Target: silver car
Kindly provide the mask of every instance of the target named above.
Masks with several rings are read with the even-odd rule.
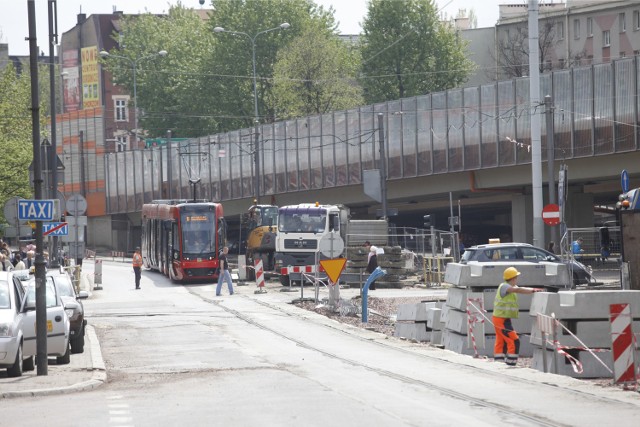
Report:
[[[58,364],[66,364],[70,362],[70,322],[68,313],[66,313],[64,304],[55,286],[51,281],[46,281],[46,288],[47,333],[47,352],[48,356],[56,356]],[[23,307],[26,317],[23,328],[24,334],[24,347],[23,351],[25,356],[36,355],[37,351],[36,340],[36,321],[35,280],[31,280],[25,287],[26,298]]]
[[[0,271],[0,368],[6,368],[9,377],[17,377],[21,376],[24,370],[34,370],[34,356],[24,354],[24,335],[23,328],[27,317],[22,307],[24,300],[24,291],[20,280],[11,272]]]

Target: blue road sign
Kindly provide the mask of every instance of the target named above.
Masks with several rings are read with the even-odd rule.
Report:
[[[43,236],[68,236],[68,223],[64,222],[49,222],[47,223],[43,223]]]
[[[625,193],[629,191],[629,178],[628,173],[626,169],[623,169],[621,173],[621,180],[622,192]]]
[[[54,217],[54,200],[23,200],[18,200],[18,219],[21,221],[51,221]]]

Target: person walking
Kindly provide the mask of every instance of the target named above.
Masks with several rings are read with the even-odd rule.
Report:
[[[578,237],[575,241],[572,242],[571,247],[572,253],[576,259],[580,259],[580,255],[584,253],[584,249],[582,247],[583,242],[583,238],[582,237]]]
[[[219,257],[218,280],[216,291],[216,297],[221,295],[222,282],[226,280],[230,296],[234,294],[232,281],[229,269],[228,261],[227,256],[229,249],[225,246],[222,251]]]
[[[16,254],[14,258],[16,263],[14,267],[14,270],[24,270],[26,269],[26,265],[25,264],[22,260],[22,258],[20,254]]]
[[[518,318],[519,312],[519,307],[517,294],[530,294],[543,290],[534,288],[522,287],[517,286],[518,277],[521,273],[514,267],[508,267],[503,274],[504,282],[498,286],[494,302],[493,321],[496,334],[496,339],[494,347],[494,360],[505,362],[510,366],[515,366],[518,360],[519,348],[519,337],[512,324],[512,319]]]
[[[367,273],[371,274],[378,267],[377,258],[377,247],[375,246],[370,246],[369,248],[368,263],[366,270]],[[369,289],[372,290],[376,290],[375,281],[374,279],[370,284]]]
[[[135,276],[135,289],[140,289],[141,272],[141,268],[143,263],[142,258],[140,251],[140,247],[136,247],[133,257],[132,263],[133,269]]]

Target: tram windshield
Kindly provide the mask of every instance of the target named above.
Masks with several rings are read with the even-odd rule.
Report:
[[[183,212],[181,214],[182,235],[183,239],[183,254],[197,254],[199,255],[215,253],[215,239],[216,235],[215,230],[216,226],[215,213],[205,208],[197,211]]]

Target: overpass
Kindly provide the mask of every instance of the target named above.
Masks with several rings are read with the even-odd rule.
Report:
[[[134,244],[142,204],[157,199],[193,197],[189,180],[198,180],[197,197],[223,202],[226,217],[233,221],[253,203],[254,154],[259,155],[260,202],[282,205],[304,202],[341,203],[351,206],[353,218],[372,218],[381,206],[363,193],[363,170],[376,169],[380,156],[378,116],[382,117],[388,185],[388,208],[397,208],[400,214],[392,220],[402,225],[422,227],[422,214],[436,214],[438,228],[446,229],[451,191],[456,215],[460,206],[463,233],[472,235],[466,243],[484,243],[488,231],[516,241],[533,242],[530,130],[530,116],[545,113],[544,105],[530,106],[528,78],[517,78],[476,87],[458,88],[431,94],[258,126],[258,146],[254,147],[255,129],[249,128],[132,151],[105,154],[106,218],[89,219],[95,246],[114,246],[129,250]],[[638,148],[639,78],[639,57],[632,57],[608,63],[557,71],[541,75],[541,98],[550,93],[554,99],[554,176],[562,163],[568,167],[568,187],[566,203],[566,222],[569,227],[591,227],[597,221],[598,205],[614,205],[621,190],[620,171],[627,168],[632,187],[640,185],[640,154]],[[547,136],[544,116],[542,122],[543,176],[546,180]],[[115,235],[116,245],[102,237]]]

